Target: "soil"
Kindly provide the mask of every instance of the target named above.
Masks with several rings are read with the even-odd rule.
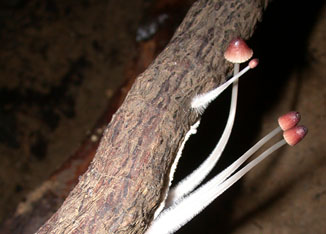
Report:
[[[144,7],[143,1],[73,1],[19,1],[15,4],[9,6],[9,1],[2,3],[1,22],[0,73],[0,109],[0,166],[0,193],[2,194],[0,202],[0,221],[30,191],[51,175],[79,146],[97,120],[101,116],[114,92],[125,81],[124,70],[125,64],[135,56],[136,51],[135,42],[136,32]]]

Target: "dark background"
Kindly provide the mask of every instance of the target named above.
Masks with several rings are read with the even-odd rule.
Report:
[[[0,5],[0,218],[0,223],[14,212],[18,203],[53,173],[77,149],[106,109],[112,97],[126,80],[131,79],[128,72],[132,63],[146,57],[139,44],[146,42],[150,44],[152,36],[136,41],[137,31],[154,23],[160,27],[168,27],[159,22],[159,17],[167,13],[171,31],[180,22],[193,1],[151,0],[118,1],[114,0],[53,1],[47,0],[17,1],[1,0]],[[291,110],[301,111],[302,121],[310,130],[306,139],[296,147],[285,147],[252,171],[247,176],[219,198],[202,213],[182,229],[180,233],[325,233],[326,182],[325,122],[326,114],[326,12],[324,1],[299,2],[274,0],[268,7],[255,33],[248,43],[254,50],[254,56],[260,59],[260,65],[240,80],[238,110],[233,133],[221,160],[212,175],[217,173],[275,127],[278,116]],[[230,89],[208,108],[203,116],[198,134],[192,137],[186,147],[175,177],[180,179],[192,170],[207,156],[218,141],[228,114]],[[166,34],[162,34],[162,45],[156,46],[163,48],[166,41]]]

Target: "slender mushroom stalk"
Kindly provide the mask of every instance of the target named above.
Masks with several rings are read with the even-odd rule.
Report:
[[[259,149],[270,140],[279,133],[283,130],[284,131],[294,128],[300,120],[302,116],[297,112],[293,111],[288,113],[281,116],[278,120],[279,126],[273,130],[259,141],[253,146],[244,154],[227,168],[221,172],[218,176],[219,176],[219,181],[222,182],[230,175],[236,170],[251,156]],[[290,146],[292,142],[292,141],[287,136],[287,141]]]
[[[286,114],[285,114],[278,119],[279,126],[273,130],[259,141],[253,146],[244,154],[227,168],[221,172],[218,176],[219,177],[218,181],[217,178],[216,181],[222,182],[236,170],[259,149],[270,140],[279,133],[283,130],[286,137],[283,136],[285,140],[289,145],[294,145],[292,144],[296,141],[294,140],[290,140],[291,136],[295,136],[297,134],[291,133],[293,134],[285,133],[287,130],[290,131],[290,129],[294,129],[294,128],[300,120],[301,118],[299,112],[298,112],[293,111]],[[271,153],[277,149],[275,147],[271,148],[274,149]],[[303,134],[299,134],[297,135],[301,135]],[[282,139],[281,141],[284,143]]]
[[[230,108],[229,114],[226,126],[218,143],[210,155],[199,167],[170,190],[165,206],[168,207],[195,189],[206,177],[214,167],[221,155],[228,141],[233,127],[236,111],[238,91],[238,78],[250,69],[255,68],[258,64],[258,59],[251,60],[246,68],[239,72],[240,64],[252,58],[253,52],[240,37],[232,40],[224,54],[225,59],[235,64],[234,67],[234,76],[222,85],[219,87],[205,94],[195,97],[192,103],[192,107],[195,108],[201,112],[205,109],[205,107],[230,85],[231,83],[233,84]]]
[[[300,119],[300,115],[296,112],[290,112],[283,118],[279,118],[279,122],[283,123],[287,121],[285,130],[283,133],[283,139],[272,146],[237,172],[232,175],[233,172],[238,168],[256,151],[271,138],[281,131],[281,126],[275,129],[250,149],[236,161],[221,173],[209,181],[187,196],[173,204],[173,205],[163,211],[152,223],[146,233],[149,234],[163,234],[172,233],[176,231],[204,209],[214,200],[226,190],[246,174],[246,173],[272,153],[287,143],[292,146],[293,146],[302,140],[307,133],[307,128],[303,126],[296,126],[296,125]]]

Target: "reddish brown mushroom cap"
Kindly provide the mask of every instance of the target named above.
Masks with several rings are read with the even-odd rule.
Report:
[[[283,115],[278,118],[278,122],[282,130],[285,131],[291,128],[292,128],[297,125],[301,118],[300,113],[295,111],[292,111],[288,113]]]
[[[234,38],[229,44],[229,45],[224,54],[225,59],[233,63],[242,63],[248,60],[252,57],[253,53],[253,52],[241,38]]]
[[[283,136],[286,142],[291,146],[293,146],[300,142],[304,137],[307,133],[308,131],[306,127],[304,126],[296,126],[283,132]]]

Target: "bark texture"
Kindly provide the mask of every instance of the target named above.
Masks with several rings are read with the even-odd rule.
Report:
[[[237,36],[247,39],[252,35],[255,25],[261,18],[263,9],[267,6],[264,0],[199,0],[192,7],[166,48],[143,74],[139,76],[122,105],[113,117],[105,132],[95,157],[90,167],[70,194],[60,209],[39,229],[38,233],[144,233],[164,195],[164,189],[167,185],[169,172],[178,150],[187,132],[200,116],[190,109],[190,102],[196,94],[205,92],[225,81],[225,74],[229,71],[231,66],[223,58],[223,53],[229,41]]]

